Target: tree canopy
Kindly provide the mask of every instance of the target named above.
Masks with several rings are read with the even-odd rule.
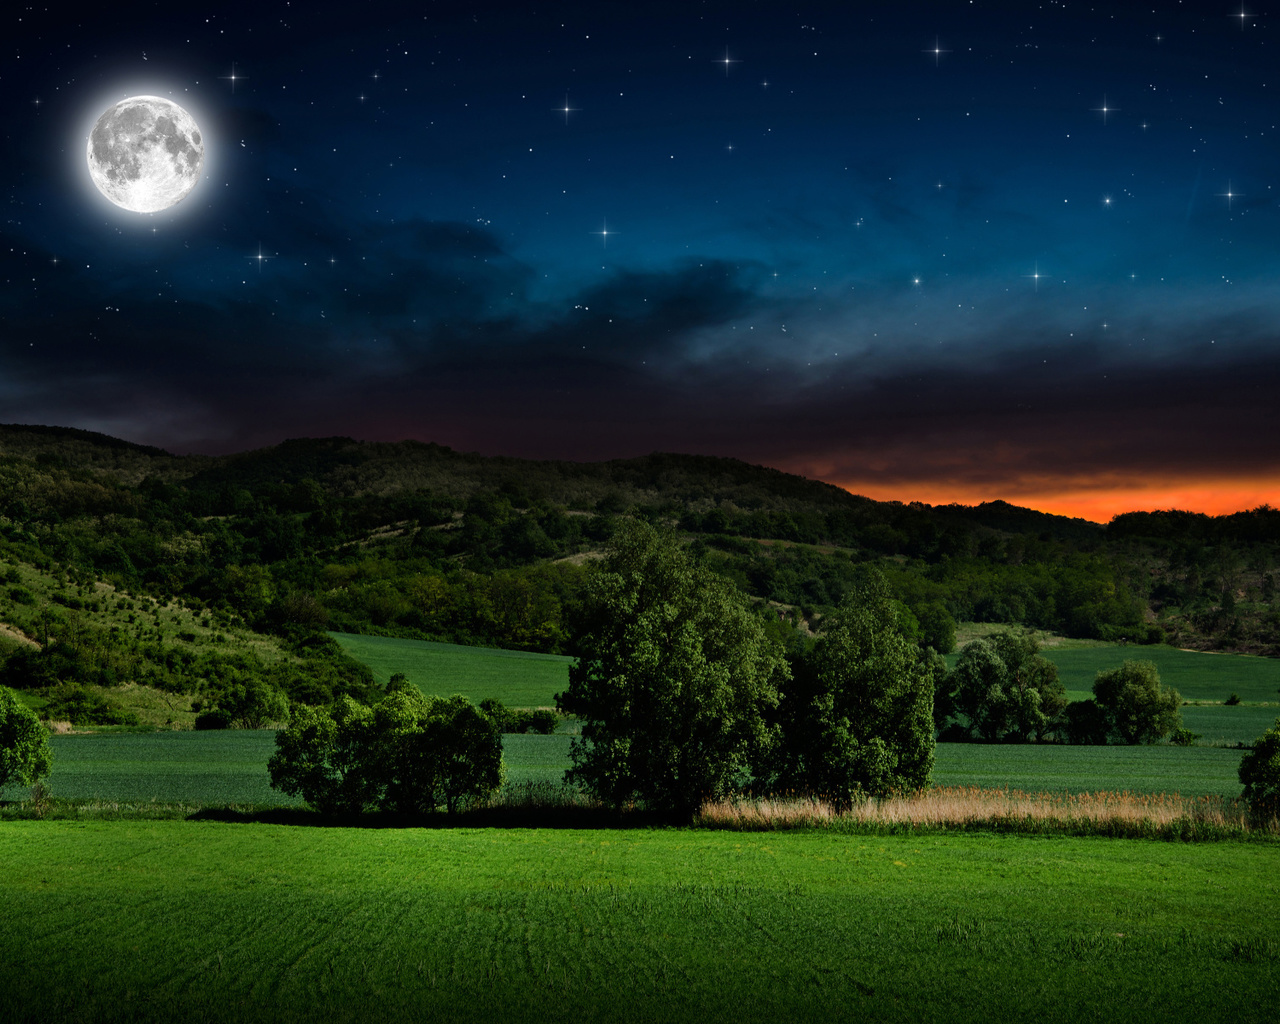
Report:
[[[589,580],[577,663],[571,668],[569,688],[556,698],[560,710],[583,721],[582,737],[573,741],[567,779],[615,806],[638,801],[654,809],[686,813],[743,785],[753,776],[775,737],[765,718],[778,702],[778,685],[788,674],[782,651],[731,583],[689,558],[675,536],[637,521],[622,526]]]
[[[860,795],[884,796],[896,791],[918,790],[928,785],[934,758],[933,711],[934,673],[946,669],[907,638],[898,607],[891,598],[883,577],[872,569],[848,597],[818,639],[812,651],[798,659],[791,682],[785,685],[781,713],[782,741],[775,786],[826,796],[845,806]]]
[[[30,786],[48,775],[51,769],[51,756],[48,732],[34,713],[19,701],[13,691],[5,687],[0,687],[0,787],[12,784]]]
[[[1180,696],[1177,690],[1162,686],[1156,664],[1146,660],[1125,660],[1119,668],[1097,673],[1093,688],[1096,702],[1105,712],[1110,730],[1126,744],[1152,744],[1182,726]]]

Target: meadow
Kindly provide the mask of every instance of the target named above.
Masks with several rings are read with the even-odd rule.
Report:
[[[443,830],[328,828],[194,821],[0,822],[0,862],[6,865],[6,897],[0,907],[0,1019],[34,1021],[282,1020],[760,1021],[797,1020],[984,1021],[994,1019],[1272,1021],[1280,1010],[1280,848],[1273,842],[1186,843],[983,835],[845,836],[819,832],[759,833],[682,830]]]
[[[401,672],[424,693],[445,696],[461,693],[476,703],[487,698],[496,698],[511,707],[554,707],[556,693],[566,690],[568,683],[568,667],[573,659],[565,656],[335,632],[331,634],[349,655],[369,665],[379,683],[385,686],[393,673]]]
[[[274,732],[233,730],[222,732],[167,732],[53,736],[53,772],[49,781],[54,796],[79,800],[183,802],[209,805],[298,803],[269,787],[265,764],[274,749]],[[1089,747],[1018,745],[938,744],[933,775],[934,785],[1016,789],[1031,792],[1095,792],[1101,790],[1238,797],[1241,789],[1236,773],[1241,751],[1214,747],[1128,746]],[[557,784],[568,766],[569,735],[505,735],[504,750],[510,788],[530,783]],[[0,799],[18,800],[26,797],[26,790],[10,787],[0,791]]]

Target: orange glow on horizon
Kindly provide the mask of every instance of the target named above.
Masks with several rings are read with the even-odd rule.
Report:
[[[1039,487],[1013,483],[981,492],[970,485],[947,486],[931,482],[865,485],[855,482],[837,482],[847,491],[877,500],[919,501],[932,505],[961,504],[970,506],[1000,499],[1014,505],[1057,515],[1084,519],[1105,524],[1116,515],[1126,512],[1174,509],[1220,515],[1249,510],[1265,504],[1280,507],[1280,483],[1230,480],[1219,482],[1135,482],[1127,486],[1103,486],[1082,484],[1076,488],[1060,485],[1055,488],[1047,481]]]

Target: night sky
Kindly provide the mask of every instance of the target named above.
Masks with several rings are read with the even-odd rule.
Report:
[[[481,454],[595,460],[669,451],[734,456],[839,484],[875,498],[970,503],[994,498],[1104,521],[1124,509],[1179,507],[1218,512],[1280,502],[1280,7],[1201,2],[1136,5],[944,3],[320,4],[263,0],[231,6],[122,4],[73,15],[57,4],[0,14],[4,96],[0,321],[0,421],[78,426],[181,452],[230,452],[304,436],[431,440]],[[93,188],[84,156],[89,127],[110,104],[137,93],[170,97],[193,115],[207,138],[203,181],[177,206],[151,216],[119,210]]]

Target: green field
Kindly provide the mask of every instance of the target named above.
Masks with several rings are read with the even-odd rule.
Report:
[[[554,707],[555,694],[566,689],[568,682],[568,667],[573,659],[563,656],[343,633],[331,633],[348,654],[370,666],[378,682],[385,685],[393,673],[401,672],[425,693],[446,696],[460,692],[476,703],[483,699],[494,698],[511,707]]]
[[[291,804],[298,803],[269,788],[265,765],[274,748],[273,731],[240,731],[58,736],[53,738],[54,769],[49,781],[54,795],[67,798],[157,802]],[[933,780],[935,784],[1020,789],[1028,792],[1121,790],[1238,797],[1241,791],[1236,772],[1242,755],[1238,750],[1205,747],[1141,746],[1082,747],[1025,745],[938,744]],[[559,782],[568,763],[569,735],[505,735],[504,750],[510,786],[531,782]],[[0,791],[4,799],[24,799],[27,791],[13,786]]]
[[[1280,1008],[1280,847],[1273,843],[1182,844],[1148,841],[988,836],[845,837],[816,833],[752,834],[678,830],[454,830],[315,828],[253,824],[118,821],[97,823],[15,822],[0,824],[0,860],[7,876],[0,911],[0,1019],[36,1021],[370,1021],[848,1021],[1273,1021]]]
[[[1084,696],[1091,696],[1093,683],[1098,671],[1117,667],[1126,659],[1153,661],[1157,665],[1162,683],[1177,689],[1184,700],[1224,701],[1234,691],[1244,701],[1280,704],[1280,660],[1242,655],[1193,652],[1162,645],[1105,645],[1086,647],[1046,647],[1040,652],[1058,666],[1060,677],[1065,687]],[[949,664],[954,665],[956,654],[948,657]]]

